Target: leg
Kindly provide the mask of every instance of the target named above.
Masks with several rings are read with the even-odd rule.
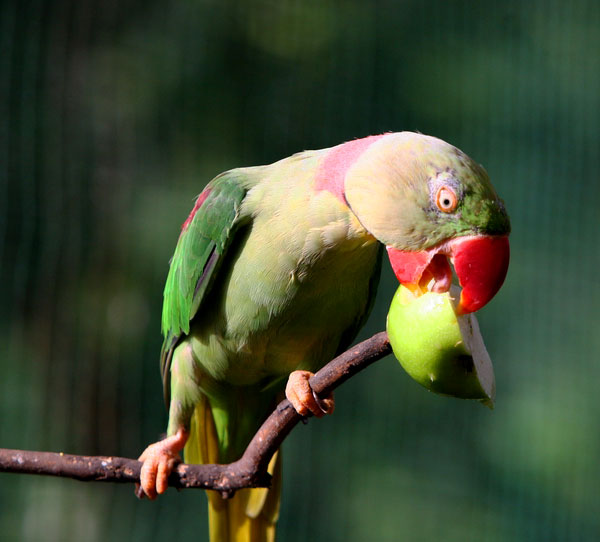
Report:
[[[168,478],[176,464],[181,462],[180,453],[188,440],[190,419],[196,403],[200,400],[201,394],[199,386],[198,366],[193,355],[192,346],[185,340],[175,349],[170,370],[171,388],[171,399],[169,409],[169,423],[167,433],[167,438],[148,446],[139,459],[143,463],[140,479],[140,484],[136,488],[136,493],[141,499],[144,495],[152,500],[166,491],[168,484]]]

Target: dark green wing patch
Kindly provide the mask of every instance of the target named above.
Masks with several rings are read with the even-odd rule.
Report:
[[[239,214],[241,205],[247,190],[242,182],[242,173],[236,170],[223,173],[212,180],[198,197],[193,210],[183,226],[171,263],[165,287],[162,318],[162,329],[164,340],[161,355],[161,369],[166,400],[168,401],[170,381],[169,377],[172,354],[182,335],[189,333],[191,321],[197,313],[206,294],[215,277],[223,256],[231,242],[237,229],[242,222]]]

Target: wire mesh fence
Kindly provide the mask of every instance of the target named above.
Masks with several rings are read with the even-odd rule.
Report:
[[[280,540],[382,541],[479,540],[597,540],[600,535],[598,481],[600,477],[597,384],[600,380],[600,286],[597,244],[599,184],[600,6],[597,2],[335,1],[188,0],[183,2],[6,0],[0,4],[0,416],[0,447],[135,457],[167,427],[158,368],[162,287],[180,226],[207,180],[229,167],[267,163],[307,148],[321,148],[370,134],[407,129],[448,139],[485,166],[510,211],[513,226],[511,267],[506,285],[479,318],[497,374],[497,407],[492,413],[472,403],[431,395],[409,380],[392,358],[380,362],[339,390],[335,415],[297,429],[286,442]],[[131,488],[84,484],[62,480],[4,475],[0,477],[0,540],[140,540],[205,538],[205,496],[200,492],[170,492],[156,503],[136,501]],[[382,330],[396,282],[385,268],[376,305],[361,338]]]

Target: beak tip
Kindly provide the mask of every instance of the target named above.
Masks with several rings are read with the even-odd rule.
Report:
[[[458,305],[455,312],[459,315],[463,315],[475,312],[481,308],[486,304],[484,303],[477,303],[470,300],[466,300],[464,294],[461,293],[461,297]]]

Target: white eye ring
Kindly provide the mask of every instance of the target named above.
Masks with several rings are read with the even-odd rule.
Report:
[[[445,213],[449,213],[453,212],[456,208],[458,204],[458,199],[453,189],[446,185],[443,185],[437,190],[435,198],[435,203],[439,210]]]

